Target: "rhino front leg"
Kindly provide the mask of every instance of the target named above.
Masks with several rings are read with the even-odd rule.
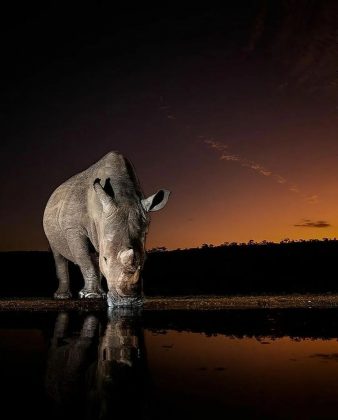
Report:
[[[84,236],[79,236],[75,233],[68,231],[68,243],[74,257],[81,270],[84,280],[84,287],[79,293],[79,298],[90,298],[94,299],[101,298],[107,297],[101,287],[101,278],[99,269],[96,263],[94,258],[91,256],[88,245],[88,238]]]
[[[99,263],[99,257],[98,253],[92,253],[91,256],[93,262],[98,278],[99,291],[103,297],[106,297],[106,294],[102,286],[103,275],[102,274],[100,270]]]
[[[94,298],[92,299],[101,298],[105,298],[106,296],[105,292],[102,289],[100,285],[101,282],[100,275],[97,271],[95,266],[92,262],[86,261],[87,262],[81,263],[80,267],[84,280],[85,285],[83,289],[79,293],[79,298]]]
[[[54,299],[68,299],[72,297],[69,287],[69,278],[68,263],[67,259],[62,256],[61,254],[54,250],[52,250],[53,252],[55,262],[56,272],[57,277],[59,282],[59,286],[54,295]]]

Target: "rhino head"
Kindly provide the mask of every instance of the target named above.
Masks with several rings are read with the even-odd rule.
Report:
[[[102,206],[102,213],[98,221],[99,257],[100,270],[107,280],[108,290],[108,306],[128,306],[141,304],[142,287],[140,274],[145,260],[145,241],[150,219],[148,213],[162,209],[167,203],[170,193],[166,190],[159,190],[156,194],[144,199],[132,197],[125,197],[121,200],[116,200],[111,193],[106,192],[97,179],[94,183],[95,192]]]

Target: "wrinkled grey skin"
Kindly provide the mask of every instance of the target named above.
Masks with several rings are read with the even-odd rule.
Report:
[[[84,287],[79,293],[80,298],[95,298],[106,297],[101,287],[101,275],[105,276],[108,286],[108,306],[127,306],[141,303],[141,283],[140,274],[145,258],[145,239],[150,220],[148,212],[162,209],[167,202],[170,192],[163,189],[145,199],[132,165],[127,159],[117,152],[110,152],[89,168],[66,181],[54,191],[48,202],[44,213],[43,226],[54,256],[59,286],[53,297],[59,299],[66,299],[71,297],[69,286],[68,260],[80,266],[84,281]]]

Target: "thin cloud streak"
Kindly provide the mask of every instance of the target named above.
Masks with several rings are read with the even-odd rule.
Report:
[[[326,228],[331,226],[332,225],[328,222],[323,220],[313,221],[309,219],[303,219],[303,221],[301,223],[293,225],[296,227],[301,227],[318,228]]]
[[[318,203],[319,199],[318,195],[314,194],[315,195],[307,196],[307,198],[306,198],[309,203]]]
[[[308,202],[313,204],[318,202],[319,198],[318,195],[314,194],[309,196],[302,193],[299,187],[295,184],[290,182],[284,177],[277,173],[275,173],[262,165],[256,162],[241,156],[237,154],[233,154],[229,152],[227,145],[220,142],[215,141],[212,139],[205,139],[204,143],[212,149],[216,150],[220,155],[220,159],[225,161],[232,162],[237,162],[240,166],[248,168],[263,176],[272,178],[276,183],[283,185],[291,192],[299,195]]]

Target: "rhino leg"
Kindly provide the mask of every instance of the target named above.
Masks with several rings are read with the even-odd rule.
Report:
[[[82,273],[84,280],[84,288],[79,293],[79,298],[86,298],[91,299],[104,298],[107,297],[101,287],[101,278],[99,269],[93,257],[90,252],[88,244],[88,238],[82,235],[79,235],[75,232],[68,231],[68,243],[72,253]]]
[[[86,298],[90,299],[105,298],[106,294],[101,287],[101,274],[99,268],[90,256],[88,258],[86,257],[82,262],[80,266],[81,272],[82,272],[85,284],[83,289],[79,293],[79,298]]]
[[[69,323],[69,314],[65,312],[62,312],[58,314],[55,325],[53,337],[52,342],[53,345],[57,346],[58,341],[59,339],[63,339],[65,337],[67,328]]]
[[[83,326],[80,333],[80,337],[83,338],[92,338],[95,336],[96,330],[98,326],[98,319],[97,317],[93,315],[88,315],[90,316],[87,316],[83,324]]]
[[[57,277],[59,282],[59,286],[57,290],[54,294],[54,299],[67,299],[71,298],[71,293],[69,287],[69,280],[68,263],[67,259],[62,256],[61,254],[54,250],[52,250],[53,252],[55,262],[56,272]]]
[[[102,297],[106,297],[106,294],[103,288],[102,287],[102,279],[103,277],[99,267],[99,257],[98,253],[92,253],[91,256],[98,278],[98,282],[99,292],[100,292]]]

